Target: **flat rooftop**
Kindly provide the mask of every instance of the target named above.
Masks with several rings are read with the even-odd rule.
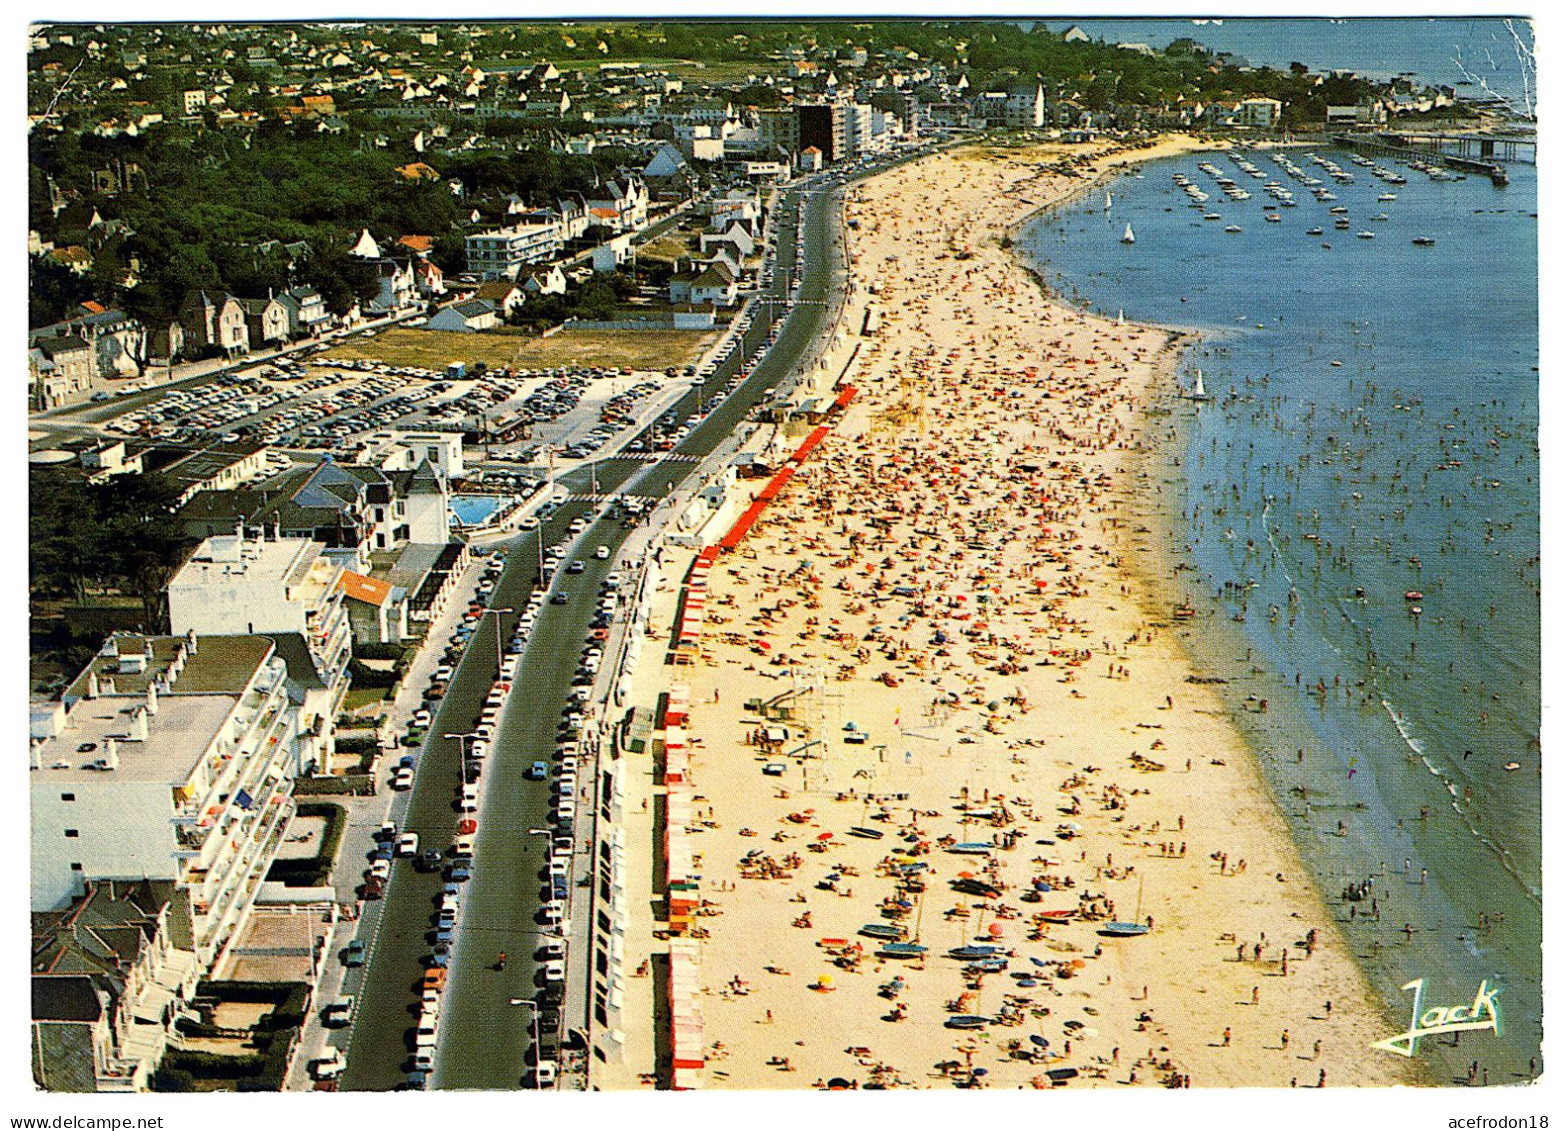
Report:
[[[61,696],[68,706],[85,697],[90,674],[97,675],[100,694],[132,696],[143,701],[147,685],[166,675],[181,647],[185,652],[184,668],[169,691],[162,694],[162,701],[182,696],[216,693],[239,693],[245,688],[274,649],[274,643],[266,636],[196,636],[197,651],[189,653],[187,636],[146,636],[118,633],[93,658]],[[126,670],[125,656],[148,656],[140,671]]]
[[[237,695],[207,694],[162,697],[156,716],[149,716],[146,741],[130,741],[134,711],[144,706],[144,696],[119,695],[79,701],[70,712],[70,724],[55,737],[44,741],[36,752],[40,768],[33,770],[33,781],[46,780],[56,783],[98,781],[168,782],[171,786],[187,781],[240,701]],[[96,761],[105,756],[108,738],[117,739],[117,769],[95,770]]]
[[[190,560],[174,578],[171,588],[184,588],[241,579],[245,585],[273,591],[280,587],[291,592],[291,599],[308,603],[318,600],[330,582],[335,566],[318,564],[324,545],[308,539],[285,538],[266,541],[235,535],[210,536],[198,547]]]

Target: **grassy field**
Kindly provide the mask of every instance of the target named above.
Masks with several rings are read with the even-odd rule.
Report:
[[[355,337],[332,346],[328,356],[346,359],[368,359],[395,366],[419,366],[441,370],[452,361],[531,369],[570,365],[655,369],[691,364],[717,335],[698,331],[602,331],[566,329],[546,339],[507,328],[475,334],[408,329],[385,330],[374,338]]]

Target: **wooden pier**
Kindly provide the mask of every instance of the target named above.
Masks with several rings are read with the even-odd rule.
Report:
[[[1435,163],[1447,167],[1488,176],[1495,185],[1508,184],[1508,175],[1504,165],[1494,161],[1448,153],[1442,149],[1415,146],[1412,142],[1417,137],[1432,137],[1442,142],[1453,139],[1448,135],[1360,134],[1349,133],[1333,135],[1333,141],[1340,146],[1361,151],[1382,153],[1410,161],[1432,159]]]

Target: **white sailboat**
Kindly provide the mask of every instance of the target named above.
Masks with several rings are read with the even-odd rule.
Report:
[[[1128,222],[1125,228],[1124,234],[1121,238],[1121,242],[1125,244],[1134,244],[1136,240],[1130,223]]]
[[[1205,390],[1202,372],[1198,367],[1195,371],[1195,382],[1194,391],[1187,395],[1187,399],[1195,401],[1207,401],[1211,399]]]
[[[1107,189],[1104,206],[1105,210],[1108,211],[1113,207],[1112,197],[1109,191]]]

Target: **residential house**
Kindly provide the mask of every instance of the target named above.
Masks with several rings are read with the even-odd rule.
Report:
[[[688,168],[688,162],[677,147],[670,145],[663,145],[657,151],[655,155],[642,171],[641,176],[646,182],[668,178],[678,175]]]
[[[731,248],[737,262],[754,253],[756,241],[751,229],[746,221],[733,221],[716,231],[707,231],[700,234],[700,252],[707,255],[713,247],[724,244]]]
[[[1236,112],[1236,121],[1241,125],[1253,128],[1270,129],[1275,127],[1281,115],[1282,104],[1279,100],[1263,97],[1247,98],[1240,103]]]
[[[554,263],[528,271],[523,280],[523,288],[529,293],[542,295],[567,293],[567,280],[559,265]]]
[[[29,405],[35,412],[63,406],[89,393],[95,385],[96,369],[94,353],[89,343],[79,336],[68,335],[62,337],[41,339],[29,351]]]
[[[634,253],[631,236],[625,233],[610,238],[592,250],[590,262],[592,269],[598,273],[610,273],[618,270],[624,265],[633,261]]]
[[[174,1026],[193,998],[203,968],[194,954],[188,893],[169,880],[87,881],[84,893],[62,910],[35,912],[32,917],[32,1058],[35,1084],[42,1091],[77,1093],[145,1092],[167,1049],[182,1042]]]
[[[441,308],[427,320],[424,328],[431,330],[462,332],[478,332],[496,327],[500,321],[498,309],[492,302],[479,298],[474,298],[452,303]]]
[[[354,639],[359,642],[373,644],[399,644],[408,637],[409,596],[404,587],[393,585],[382,579],[346,570],[342,576],[343,592]]]
[[[484,300],[493,304],[504,321],[511,321],[525,303],[525,292],[522,286],[513,279],[495,279],[482,284],[474,294],[474,298]]]
[[[273,296],[260,299],[240,299],[239,303],[244,312],[251,347],[258,346],[279,345],[288,339],[289,320],[287,308]]]
[[[409,262],[387,259],[377,259],[373,265],[377,273],[378,292],[364,304],[363,311],[369,317],[401,311],[415,303],[417,292],[416,280]]]
[[[331,317],[320,294],[310,286],[299,286],[286,291],[275,297],[286,314],[288,336],[294,338],[319,336],[330,326]]]
[[[675,274],[669,282],[669,301],[675,305],[687,304],[694,306],[727,307],[734,304],[736,296],[736,276],[724,262],[694,264],[693,269]]]
[[[593,190],[586,198],[586,206],[591,209],[606,209],[615,214],[614,231],[638,231],[647,224],[649,196],[642,180],[635,176],[628,176],[618,180],[613,180]]]
[[[218,354],[230,356],[249,352],[250,347],[246,313],[238,300],[230,294],[220,293],[214,298],[202,290],[187,295],[177,317],[184,330],[184,351],[187,356]]]
[[[423,299],[431,301],[446,293],[443,270],[430,259],[414,259],[411,264],[417,294]]]

